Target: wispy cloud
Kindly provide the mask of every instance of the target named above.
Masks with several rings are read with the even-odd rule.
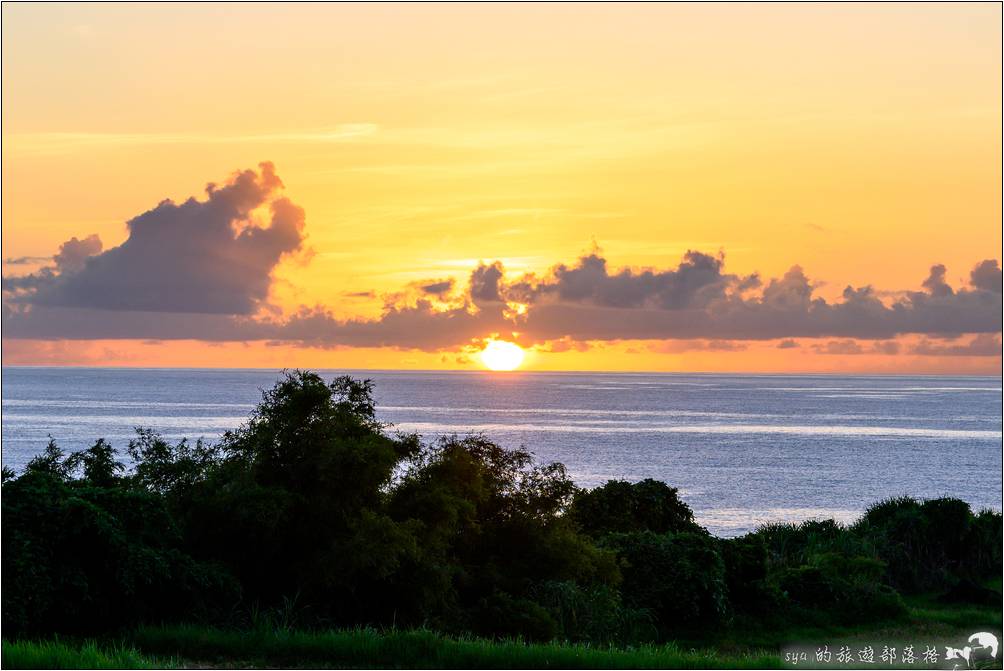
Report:
[[[168,145],[198,145],[284,143],[339,143],[352,142],[375,135],[379,132],[379,125],[371,123],[347,123],[328,128],[243,134],[160,133],[49,132],[31,133],[6,133],[3,138],[14,152],[49,155],[101,148],[118,147]]]

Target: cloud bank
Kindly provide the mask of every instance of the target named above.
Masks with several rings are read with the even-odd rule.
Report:
[[[236,174],[224,186],[208,185],[205,200],[165,201],[128,222],[128,237],[121,245],[105,250],[96,235],[64,242],[49,265],[32,274],[4,278],[4,337],[32,339],[195,339],[211,341],[275,341],[319,346],[392,347],[433,351],[461,348],[495,335],[551,351],[576,349],[592,341],[695,341],[692,348],[739,352],[747,341],[779,340],[779,349],[799,349],[797,338],[820,339],[813,351],[831,354],[899,354],[903,349],[891,339],[911,334],[924,338],[907,353],[936,356],[999,356],[1002,307],[1002,272],[997,259],[982,260],[971,269],[967,285],[952,287],[946,280],[947,268],[935,263],[914,288],[880,294],[871,286],[847,286],[836,301],[818,296],[812,279],[796,264],[780,277],[743,276],[727,272],[724,253],[687,252],[679,261],[662,268],[611,268],[599,249],[539,274],[509,275],[500,261],[484,262],[472,269],[465,284],[434,277],[388,298],[382,315],[372,319],[343,319],[329,306],[302,306],[282,316],[266,308],[274,267],[304,246],[305,211],[281,195],[282,183],[269,162]],[[976,338],[963,344],[951,341],[966,333]]]

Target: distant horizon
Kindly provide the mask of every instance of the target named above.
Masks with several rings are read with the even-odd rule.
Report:
[[[510,377],[525,375],[559,374],[564,375],[664,375],[738,377],[801,377],[922,378],[971,378],[1004,379],[1004,374],[899,373],[863,372],[844,373],[834,372],[787,372],[685,371],[629,370],[569,370],[523,369],[504,371],[496,371],[485,369],[442,368],[438,369],[406,368],[362,368],[319,366],[294,366],[280,367],[236,366],[218,367],[206,366],[88,365],[2,364],[0,368],[41,369],[132,370],[248,371],[275,372],[302,370],[322,372],[391,372],[408,373],[461,374]]]

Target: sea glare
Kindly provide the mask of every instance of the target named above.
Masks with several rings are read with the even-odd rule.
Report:
[[[678,488],[702,525],[721,537],[741,534],[766,521],[830,517],[849,522],[876,500],[899,495],[960,497],[976,508],[1002,509],[1002,387],[1000,377],[901,377],[663,374],[358,371],[351,374],[374,380],[379,418],[403,432],[417,432],[430,439],[443,434],[483,433],[505,446],[525,446],[543,461],[561,461],[579,486],[594,486],[611,479],[658,479]],[[64,450],[83,449],[102,436],[123,451],[137,426],[152,427],[168,439],[215,437],[241,423],[265,389],[281,375],[275,370],[51,368],[4,367],[2,374],[2,464],[18,470],[45,447],[50,434]],[[328,380],[340,372],[322,371]]]

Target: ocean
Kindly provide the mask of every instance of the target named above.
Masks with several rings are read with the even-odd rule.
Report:
[[[542,461],[561,461],[579,486],[595,486],[611,479],[658,479],[678,488],[700,523],[719,536],[737,536],[765,522],[829,517],[849,522],[873,502],[892,496],[956,496],[979,508],[1002,509],[1002,381],[997,377],[830,376],[608,373],[347,371],[374,380],[379,418],[402,432],[418,432],[429,439],[446,434],[482,433],[505,446],[525,446]],[[174,441],[183,437],[213,439],[239,424],[281,372],[273,370],[63,368],[5,367],[2,372],[2,464],[19,470],[53,438],[65,451],[86,448],[101,436],[123,451],[137,426],[153,428]],[[320,371],[327,379],[342,372]]]

